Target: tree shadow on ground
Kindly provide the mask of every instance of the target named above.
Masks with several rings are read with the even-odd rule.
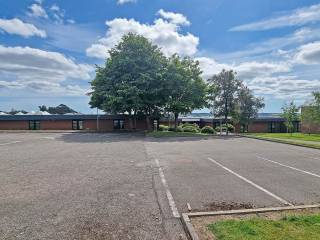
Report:
[[[82,132],[76,132],[74,133],[64,133],[57,137],[56,140],[71,143],[96,143],[127,142],[134,141],[157,142],[183,142],[198,141],[221,140],[226,140],[226,141],[242,137],[234,135],[226,136],[195,136],[189,137],[191,136],[183,137],[163,137],[159,138],[153,137],[146,137],[144,132]]]

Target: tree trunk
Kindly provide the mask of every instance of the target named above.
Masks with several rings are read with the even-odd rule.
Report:
[[[132,131],[133,129],[133,117],[131,113],[129,113],[129,127]]]
[[[175,124],[174,122],[175,126],[174,124],[175,130],[176,131],[177,130],[178,122],[178,116],[179,114],[178,113],[174,113],[174,120]]]
[[[150,119],[150,117],[151,116],[147,115],[146,116],[147,130],[150,131],[152,130]]]
[[[225,117],[226,131],[226,135],[228,135],[228,122],[227,124],[228,116],[228,103],[226,99],[225,104],[225,116],[223,117]]]
[[[225,119],[224,119],[226,127],[226,134],[227,136],[229,131],[228,130],[228,121],[227,123],[228,119],[228,114],[225,114]]]

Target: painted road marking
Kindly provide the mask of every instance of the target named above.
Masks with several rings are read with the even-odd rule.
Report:
[[[8,145],[12,144],[19,143],[22,141],[11,141],[13,142],[4,143],[0,144],[0,146]]]
[[[155,159],[155,162],[157,167],[159,171],[159,176],[160,174],[161,181],[165,189],[168,201],[169,201],[169,205],[171,209],[173,216],[177,218],[180,218],[180,215],[178,211],[172,195],[170,191],[169,187],[165,178],[165,176],[162,168],[158,159]]]
[[[319,178],[320,178],[320,175],[307,171],[300,169],[287,165],[277,162],[273,160],[270,160],[270,159],[259,156],[256,156],[260,159],[276,164],[290,169],[303,173]]]
[[[228,168],[211,158],[209,156],[208,160],[214,163],[227,171],[232,174],[236,176],[246,182],[258,189],[262,191],[272,197],[276,199],[282,203],[286,205],[293,206],[293,204],[292,204],[278,196],[272,193],[266,189],[262,187],[248,179],[242,176]]]

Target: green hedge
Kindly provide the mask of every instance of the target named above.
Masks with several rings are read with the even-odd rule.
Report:
[[[210,126],[205,126],[201,129],[201,133],[210,134],[215,134],[216,133],[214,129]]]

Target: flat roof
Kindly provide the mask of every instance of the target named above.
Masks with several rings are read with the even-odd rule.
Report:
[[[96,114],[88,114],[70,115],[66,115],[60,114],[62,115],[0,115],[0,121],[18,121],[43,120],[49,120],[47,121],[53,120],[51,121],[58,120],[94,120],[98,119]],[[117,119],[124,119],[128,116],[124,115],[98,115],[100,119],[108,120],[109,118],[110,120]]]

